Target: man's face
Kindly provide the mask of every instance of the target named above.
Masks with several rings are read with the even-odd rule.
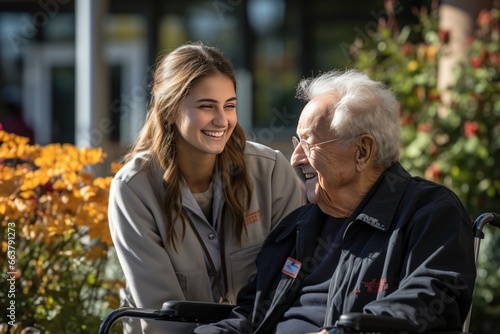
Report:
[[[297,145],[291,157],[292,166],[301,168],[306,180],[306,192],[308,200],[312,203],[317,203],[321,207],[333,205],[337,201],[341,200],[340,194],[349,190],[349,186],[355,181],[356,173],[355,156],[356,150],[352,138],[342,138],[330,128],[333,114],[332,109],[338,99],[334,94],[323,94],[312,99],[304,108],[299,119],[297,130],[298,137],[309,144],[309,156],[301,145]],[[313,145],[338,138],[341,139],[315,146]]]

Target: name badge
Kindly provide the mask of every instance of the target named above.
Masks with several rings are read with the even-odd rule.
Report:
[[[282,269],[282,273],[283,273],[293,278],[296,278],[300,270],[302,263],[290,257],[288,257]]]

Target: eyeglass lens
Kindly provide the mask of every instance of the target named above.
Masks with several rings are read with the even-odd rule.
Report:
[[[305,155],[308,157],[310,157],[310,150],[309,145],[305,140],[297,138],[298,137],[294,136],[292,138],[292,143],[295,150],[300,143],[300,145],[304,151]]]

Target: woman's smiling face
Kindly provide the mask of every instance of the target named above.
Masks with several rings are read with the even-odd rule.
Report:
[[[222,152],[237,123],[236,104],[236,94],[234,85],[231,79],[222,74],[216,74],[199,79],[193,86],[186,98],[180,103],[179,117],[176,122],[177,127],[179,134],[179,140],[180,154],[198,155],[201,154],[211,154],[215,155]]]

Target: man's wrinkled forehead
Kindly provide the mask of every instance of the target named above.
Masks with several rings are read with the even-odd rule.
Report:
[[[329,132],[333,115],[333,109],[338,99],[334,93],[326,93],[315,97],[308,102],[301,113],[298,126],[298,132],[303,131],[305,135],[310,135],[311,132],[316,132],[320,133]]]

